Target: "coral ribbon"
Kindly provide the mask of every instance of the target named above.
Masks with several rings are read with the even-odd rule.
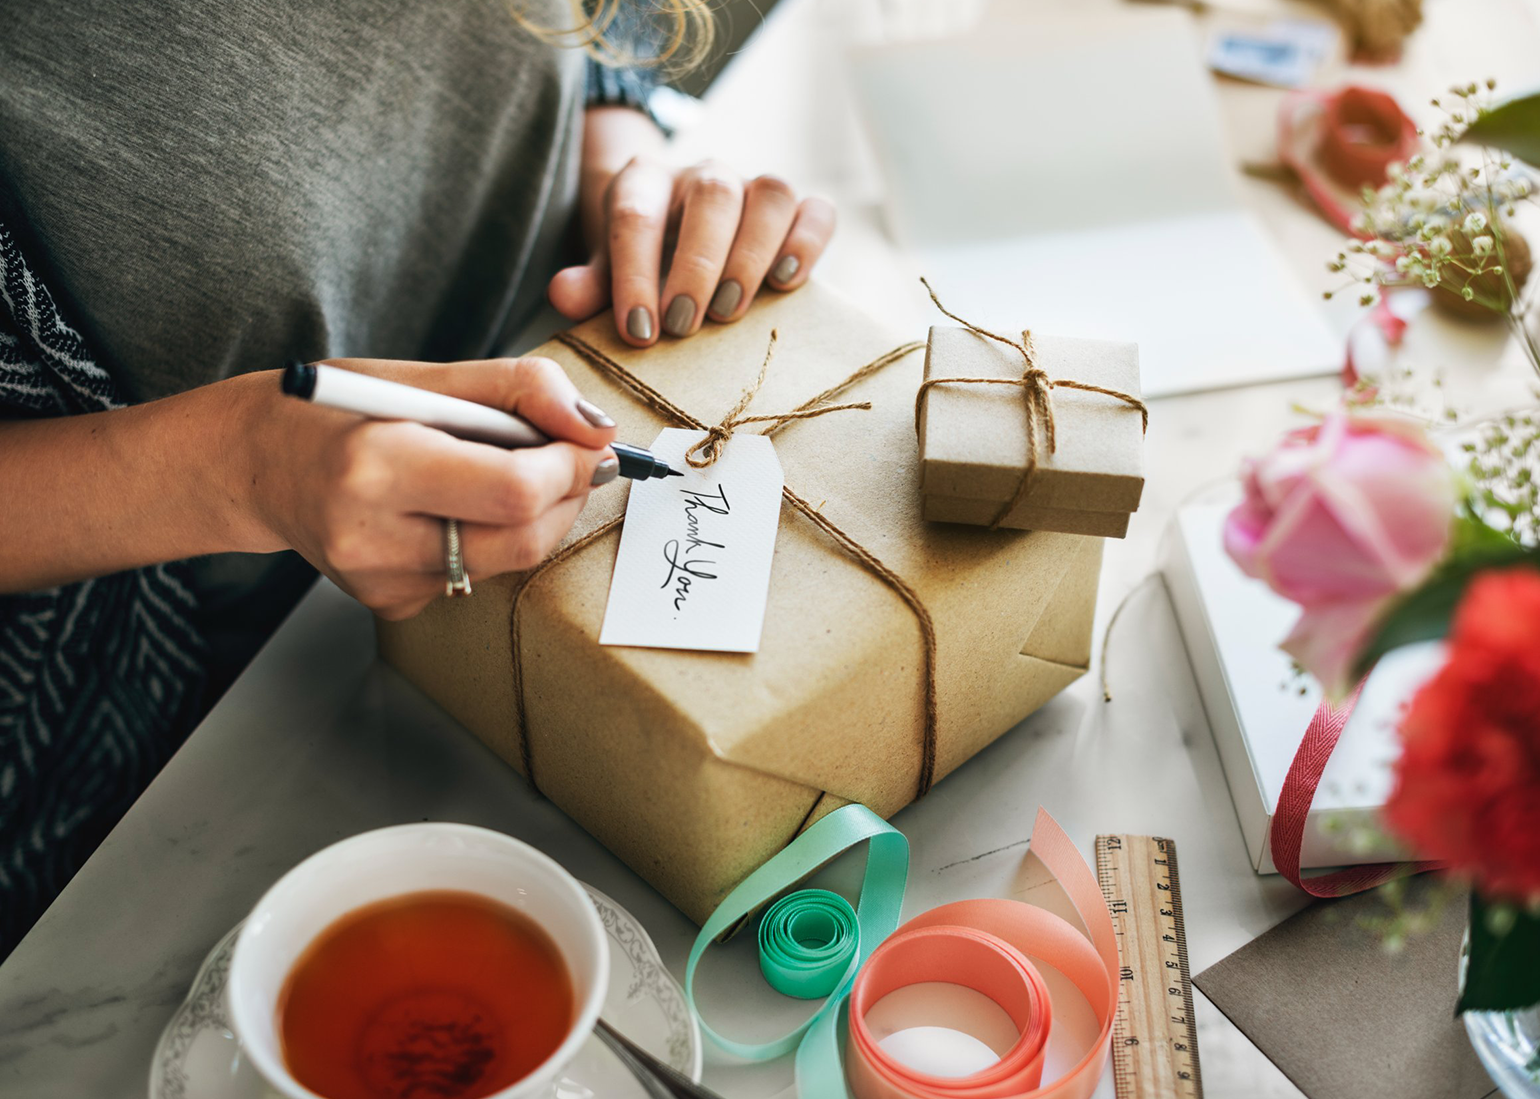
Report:
[[[864,807],[850,804],[819,821],[734,889],[703,926],[686,966],[685,993],[693,1012],[695,971],[707,947],[741,918],[839,853],[867,839],[871,845],[853,930],[835,928],[833,895],[814,889],[788,895],[767,913],[761,928],[761,965],[774,988],[799,997],[838,969],[833,992],[806,1025],[772,1042],[750,1045],[723,1037],[702,1020],[702,1030],[725,1050],[761,1060],[796,1048],[797,1094],[803,1099],[1001,1099],[1089,1099],[1105,1068],[1118,998],[1119,954],[1110,914],[1091,869],[1051,815],[1039,810],[1030,847],[1061,883],[1089,932],[1089,937],[1058,916],[1023,902],[1003,899],[960,901],[935,908],[897,927],[907,868],[907,840]],[[865,1024],[866,1012],[891,991],[931,980],[971,987],[1000,1005],[1018,1026],[1019,1039],[995,1065],[966,1077],[944,1078],[918,1072],[889,1057]],[[1045,1085],[1041,1080],[1054,1007],[1037,965],[1058,969],[1084,996],[1101,1026],[1094,1044],[1070,1071]],[[824,932],[841,936],[839,942],[817,943],[816,928],[797,921],[830,919]],[[800,930],[810,939],[792,950],[786,942]],[[841,1042],[841,1019],[848,1015],[848,1036]]]
[[[1270,827],[1269,840],[1273,861],[1280,874],[1303,891],[1317,898],[1339,897],[1361,892],[1397,878],[1445,867],[1446,863],[1435,861],[1385,863],[1361,865],[1306,878],[1301,875],[1301,851],[1306,824],[1322,775],[1362,691],[1362,681],[1341,704],[1324,699],[1314,715],[1288,771]]]
[[[1094,1092],[1106,1064],[1118,998],[1119,952],[1111,915],[1092,871],[1061,828],[1045,810],[1038,811],[1030,848],[1059,881],[1087,927],[1089,939],[1066,921],[1038,907],[1005,898],[965,901],[940,906],[908,922],[874,954],[858,977],[851,996],[846,1072],[855,1099],[1086,1099]],[[1012,1018],[1021,1033],[1017,1043],[994,1065],[968,1077],[944,1078],[917,1072],[889,1057],[874,1041],[864,1022],[865,1011],[885,994],[905,985],[933,979],[971,987],[996,1001]],[[1030,957],[1058,970],[1082,992],[1101,1026],[1097,1038],[1078,1063],[1060,1078],[1041,1084],[1043,1056],[1051,1026],[1051,1003]],[[802,1090],[803,1058],[799,1053],[799,1094],[839,1097],[843,1092]]]

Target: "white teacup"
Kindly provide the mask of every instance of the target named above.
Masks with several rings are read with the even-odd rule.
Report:
[[[558,1074],[571,1061],[593,1029],[605,995],[609,969],[608,942],[595,908],[578,882],[545,854],[505,834],[472,826],[446,823],[424,823],[389,827],[358,835],[321,850],[289,871],[258,901],[237,939],[227,983],[231,1024],[254,1068],[286,1099],[319,1099],[288,1072],[281,1051],[277,1014],[278,997],[295,963],[317,936],[341,917],[368,904],[395,896],[431,890],[468,891],[519,910],[540,926],[558,947],[572,979],[576,1017],[570,1032],[551,1055],[526,1076],[488,1099],[528,1099],[549,1094]]]

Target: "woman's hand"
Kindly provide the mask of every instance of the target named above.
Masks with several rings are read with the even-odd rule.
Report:
[[[681,170],[668,166],[658,154],[657,143],[638,133],[637,126],[653,127],[643,116],[621,107],[589,110],[580,201],[590,262],[558,272],[547,291],[552,304],[569,319],[586,319],[613,303],[620,338],[635,346],[650,346],[663,333],[680,338],[697,332],[706,318],[726,323],[741,317],[763,284],[784,292],[803,285],[828,243],[836,226],[833,204],[819,197],[800,198],[787,183],[769,175],[746,181],[721,164],[709,161]]]
[[[615,479],[619,465],[607,446],[615,438],[612,421],[582,399],[559,366],[546,358],[438,364],[336,359],[328,364],[442,392],[516,413],[557,441],[542,447],[510,450],[462,440],[413,422],[375,422],[281,397],[275,374],[253,374],[246,415],[255,456],[249,502],[269,544],[247,548],[293,548],[362,603],[388,619],[411,617],[445,589],[445,518],[460,519],[465,568],[473,579],[534,567],[561,541],[582,509],[592,486]]]

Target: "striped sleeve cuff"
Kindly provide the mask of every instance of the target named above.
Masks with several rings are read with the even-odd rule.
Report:
[[[628,107],[645,113],[666,133],[672,133],[653,110],[651,100],[657,84],[656,75],[649,70],[628,67],[618,68],[604,65],[592,58],[587,58],[586,106],[617,106]]]

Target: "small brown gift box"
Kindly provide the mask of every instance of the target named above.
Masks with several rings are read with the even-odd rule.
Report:
[[[994,532],[926,524],[920,514],[912,413],[922,364],[916,347],[838,395],[837,402],[871,401],[873,407],[789,422],[773,436],[786,481],[760,649],[754,655],[599,646],[627,489],[596,490],[562,549],[537,570],[476,582],[473,597],[437,601],[412,621],[378,624],[381,654],[698,923],[744,877],[821,816],[853,800],[889,817],[1084,673],[1088,660],[1102,542],[1050,533]],[[541,347],[619,426],[619,438],[646,446],[664,426],[716,425],[756,377],[772,327],[780,343],[749,414],[792,411],[901,342],[830,292],[813,284],[791,295],[770,295],[741,320],[639,352],[617,341],[608,313]]]
[[[921,396],[918,417],[923,513],[926,520],[1122,538],[1142,495],[1143,420],[1139,409],[1109,395],[1059,386],[1050,390],[1056,448],[1051,454],[1040,440],[1037,463],[1019,500],[1001,515],[1020,487],[1028,458],[1028,405],[1021,387],[960,381],[929,386]],[[1068,379],[1139,397],[1138,352],[1135,344],[1033,335],[1034,359],[1051,380]],[[925,366],[925,379],[966,378],[1022,379],[1024,363],[1021,351],[959,327],[937,326],[930,330]]]

